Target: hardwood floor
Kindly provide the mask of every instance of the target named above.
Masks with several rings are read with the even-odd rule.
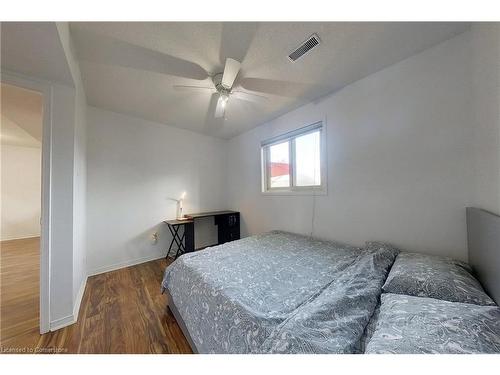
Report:
[[[39,253],[40,241],[38,237],[24,239],[1,241],[0,248],[0,338],[1,346],[17,337],[22,337],[27,334],[39,331],[39,271],[40,267],[39,260]]]
[[[59,330],[42,335],[38,334],[38,324],[36,329],[23,329],[2,338],[1,346],[4,351],[36,352],[79,353],[192,353],[189,345],[170,310],[166,307],[167,299],[160,291],[160,285],[164,269],[170,261],[162,259],[98,275],[89,277],[81,306],[77,323]],[[1,315],[1,325],[6,327],[6,332],[10,332],[9,317]],[[8,280],[4,286],[2,278],[2,297],[6,285],[14,285],[16,280]],[[10,311],[7,300],[6,311]],[[6,264],[9,269],[15,266]]]

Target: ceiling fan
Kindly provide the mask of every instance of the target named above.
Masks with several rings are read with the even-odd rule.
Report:
[[[200,86],[178,85],[172,86],[176,89],[201,90],[208,90],[219,96],[215,110],[214,118],[224,118],[227,105],[230,97],[252,102],[267,100],[267,97],[237,90],[233,90],[233,86],[237,76],[241,68],[241,62],[231,58],[226,58],[225,65],[223,72],[211,76],[214,86],[212,87]]]
[[[220,57],[221,62],[225,60],[224,68],[221,73],[213,74],[208,72],[197,63],[167,54],[163,52],[136,44],[92,30],[94,25],[86,25],[72,24],[72,33],[77,49],[79,61],[101,65],[117,66],[129,69],[184,78],[192,80],[203,81],[210,77],[213,83],[210,87],[176,85],[173,89],[202,90],[212,94],[209,106],[209,117],[214,112],[215,118],[220,119],[224,118],[228,103],[236,99],[252,102],[267,101],[277,97],[295,99],[302,97],[316,98],[319,92],[331,92],[331,87],[324,85],[287,81],[249,76],[242,76],[240,68],[258,26],[258,23],[230,23],[223,23],[221,40]],[[312,43],[313,36],[289,56],[290,60],[294,61],[320,42]],[[238,89],[233,88],[237,78]],[[245,91],[239,91],[240,86]]]

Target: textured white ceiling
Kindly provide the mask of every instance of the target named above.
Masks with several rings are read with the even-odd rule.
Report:
[[[60,40],[55,22],[3,22],[0,24],[1,40],[1,68],[52,81],[69,85],[73,85],[73,81]]]
[[[306,103],[318,98],[467,30],[469,25],[465,23],[71,23],[71,29],[77,50],[89,104],[150,120],[224,138],[230,138]],[[209,74],[221,72],[227,56],[242,61],[242,67],[233,88],[267,96],[268,100],[255,103],[230,98],[226,112],[226,120],[216,120],[213,115],[217,96],[205,91],[174,90],[173,85],[189,85],[212,86]],[[287,59],[287,55],[313,33],[318,33],[322,44],[293,64]]]
[[[1,143],[5,144],[29,147],[41,147],[43,114],[42,99],[41,94],[28,90],[5,84],[1,84],[1,120],[0,135]]]

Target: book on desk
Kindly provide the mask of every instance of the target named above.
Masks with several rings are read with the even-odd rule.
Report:
[[[223,211],[215,211],[187,214],[182,220],[176,219],[163,221],[167,225],[172,235],[172,239],[167,254],[167,258],[175,243],[177,246],[175,258],[183,253],[195,251],[195,233],[194,224],[197,219],[210,217],[214,217],[214,223],[217,227],[218,235],[218,245],[235,240],[240,239],[240,213],[236,211],[225,210]]]

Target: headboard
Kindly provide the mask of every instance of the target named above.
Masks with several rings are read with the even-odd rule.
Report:
[[[500,306],[500,217],[487,211],[476,208],[469,207],[466,209],[469,262],[486,291]]]

